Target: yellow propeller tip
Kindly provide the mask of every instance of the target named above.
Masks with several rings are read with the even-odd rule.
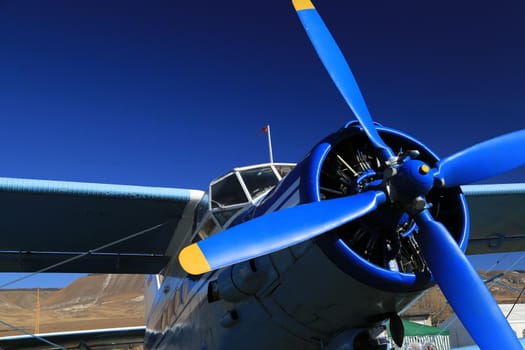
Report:
[[[211,268],[206,258],[197,244],[191,244],[183,249],[180,253],[178,258],[180,264],[185,271],[193,275],[197,275],[205,273],[211,271]]]
[[[293,5],[296,11],[298,11],[308,9],[313,9],[315,8],[311,1],[309,0],[292,0]]]

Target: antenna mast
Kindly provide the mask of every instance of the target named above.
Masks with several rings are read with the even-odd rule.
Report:
[[[270,161],[270,163],[273,163],[273,153],[272,148],[271,135],[270,126],[268,123],[262,130],[262,132],[267,134],[269,151]]]

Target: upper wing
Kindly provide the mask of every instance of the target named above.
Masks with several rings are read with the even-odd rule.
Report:
[[[158,273],[189,238],[199,204],[205,204],[207,199],[202,191],[153,187],[129,186],[38,180],[0,178],[0,271],[20,272],[37,271],[50,267],[49,272],[143,273]]]
[[[525,184],[500,184],[498,185],[478,185],[462,186],[462,189],[467,199],[471,220],[470,238],[467,250],[467,254],[475,254],[520,251],[525,250]]]

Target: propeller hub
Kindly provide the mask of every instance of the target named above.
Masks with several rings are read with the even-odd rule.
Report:
[[[434,178],[430,166],[419,160],[406,159],[404,162],[398,165],[388,182],[391,188],[391,201],[400,201],[401,203],[408,204],[413,202],[415,198],[424,198],[429,193],[433,186],[434,182]]]

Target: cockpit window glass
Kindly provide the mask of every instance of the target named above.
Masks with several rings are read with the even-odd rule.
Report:
[[[232,173],[221,180],[217,182],[211,186],[211,208],[223,208],[231,205],[235,205],[244,203],[249,202],[245,194],[239,181],[234,173]]]
[[[279,181],[271,167],[262,167],[264,168],[259,168],[244,170],[240,172],[242,178],[252,198],[254,199],[268,190],[274,187]]]
[[[200,228],[194,238],[192,243],[194,243],[206,238],[211,235],[217,231],[217,225],[213,219],[211,218],[213,217],[208,217],[204,223]]]
[[[290,165],[275,165],[275,167],[281,177],[282,178],[283,178],[292,170],[294,166]]]

